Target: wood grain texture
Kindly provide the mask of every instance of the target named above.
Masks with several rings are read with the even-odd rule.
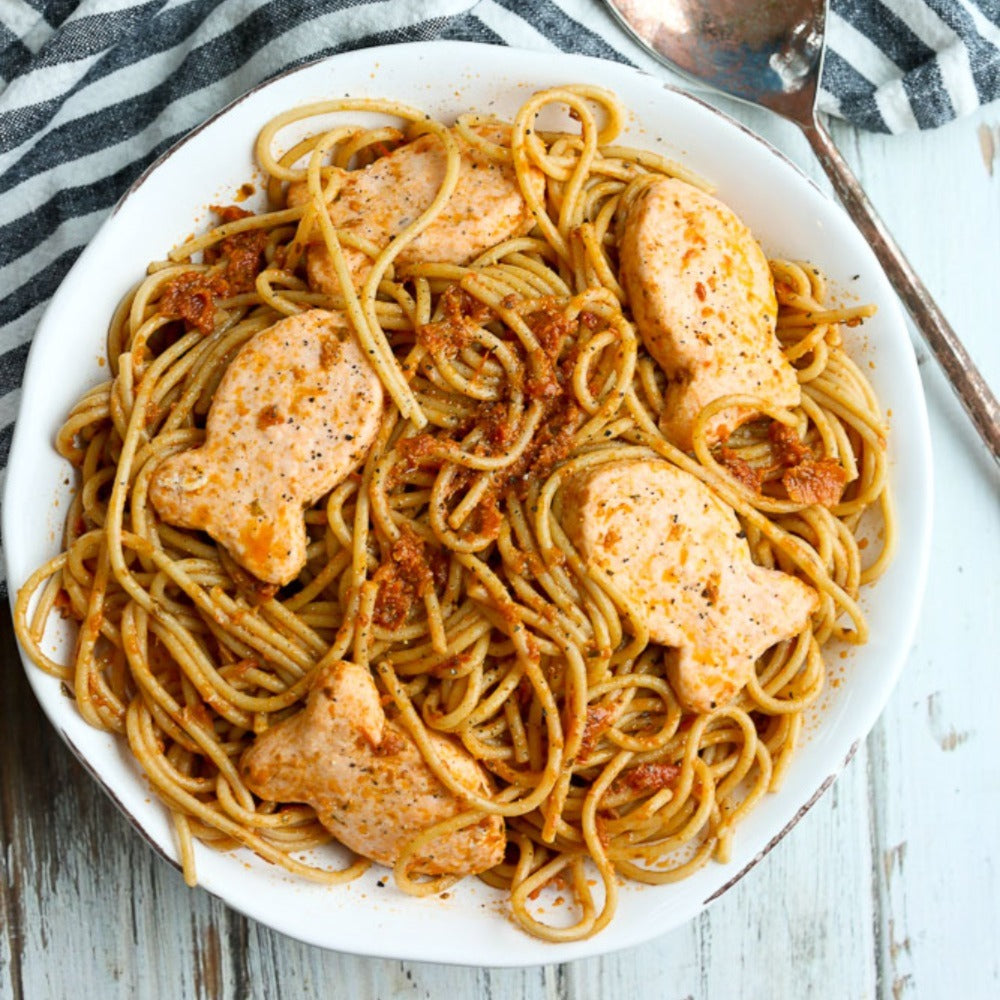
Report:
[[[6,610],[1,618],[3,695],[0,699],[0,998],[181,998],[229,1000],[350,996],[354,1000],[487,997],[491,1000],[568,1000],[572,998],[876,998],[888,1000],[961,996],[967,1000],[1000,996],[1000,877],[996,853],[1000,840],[1000,633],[1000,477],[927,352],[918,347],[931,416],[937,491],[930,587],[916,644],[898,689],[871,737],[833,787],[776,850],[697,920],[642,947],[569,965],[501,971],[363,959],[304,946],[242,917],[200,890],[187,890],[174,870],[153,854],[60,742],[34,702],[15,653]],[[985,153],[980,132],[1000,129],[1000,107],[928,134],[880,138],[836,126],[833,135],[874,202],[993,386],[1000,386],[1000,343],[996,321],[1000,280],[1000,173]],[[807,169],[825,187],[804,143],[791,126],[764,115],[728,106]]]
[[[918,347],[931,421],[937,493],[928,595],[913,652],[897,691],[869,742],[869,779],[879,925],[876,959],[884,997],[1000,996],[997,924],[1000,913],[1000,881],[995,864],[1000,838],[1000,737],[995,720],[1000,698],[1000,625],[1000,475],[972,430],[936,364]],[[997,278],[1000,261],[1000,180],[985,168],[978,146],[976,119],[957,123],[927,137],[908,136],[851,143],[847,151],[863,169],[865,182],[918,269],[935,279],[935,294],[990,383],[1000,387],[1000,350],[996,336]],[[995,124],[1000,114],[995,106],[978,117]],[[900,158],[920,166],[900,174]]]

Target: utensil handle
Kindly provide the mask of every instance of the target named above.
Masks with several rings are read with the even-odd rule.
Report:
[[[812,123],[799,123],[846,209],[873,250],[886,274],[945,373],[975,427],[996,461],[1000,464],[1000,405],[958,337],[890,234],[821,122],[814,117]]]

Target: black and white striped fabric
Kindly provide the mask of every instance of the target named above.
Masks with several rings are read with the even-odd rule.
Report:
[[[631,41],[597,0],[99,0],[0,0],[0,478],[5,468],[27,350],[43,309],[68,269],[130,182],[175,140],[244,91],[291,66],[346,49],[439,38],[455,38],[549,51],[556,49],[629,62],[662,75],[666,72]],[[833,0],[828,35],[830,44],[820,107],[866,128],[887,131],[934,127],[1000,94],[1000,0]]]
[[[1000,0],[831,0],[827,31],[829,44],[824,71],[820,106],[824,110],[869,130],[894,132],[932,128],[963,115],[1000,96]]]

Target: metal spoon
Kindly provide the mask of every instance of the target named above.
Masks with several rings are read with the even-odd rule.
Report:
[[[604,0],[613,13],[644,48],[673,70],[726,94],[770,109],[797,124],[809,141],[847,211],[873,249],[878,260],[946,374],[964,408],[996,461],[1000,464],[1000,410],[999,403],[944,316],[885,227],[817,115],[815,105],[823,59],[827,0],[646,0]]]

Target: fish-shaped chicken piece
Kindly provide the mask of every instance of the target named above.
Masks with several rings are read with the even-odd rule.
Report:
[[[365,857],[392,867],[412,839],[433,825],[466,811],[470,807],[436,778],[407,730],[385,716],[370,670],[352,662],[337,661],[322,669],[313,683],[305,708],[259,736],[243,754],[240,770],[249,789],[268,802],[306,802],[315,809],[320,822],[345,846]],[[410,869],[413,873],[468,875],[484,871],[502,862],[506,842],[504,820],[491,814],[473,825],[437,838],[415,856]],[[490,795],[486,774],[466,749],[441,734],[429,734],[444,766],[460,784],[478,795]]]
[[[313,310],[283,319],[252,337],[233,358],[218,386],[208,413],[205,444],[167,458],[153,473],[148,494],[160,518],[173,525],[204,530],[228,550],[236,562],[262,581],[283,585],[294,579],[305,564],[307,543],[303,510],[341,482],[364,458],[375,437],[381,417],[384,388],[342,313]]]
[[[463,139],[458,130],[451,130],[461,154],[457,184],[441,214],[395,258],[399,270],[423,261],[464,265],[483,252],[508,238],[525,235],[534,226],[534,217],[520,189],[512,165],[496,162]],[[334,226],[383,248],[429,207],[444,181],[447,159],[440,140],[430,133],[404,145],[362,169],[343,172],[343,183],[327,211]],[[329,294],[339,294],[340,287],[328,252],[316,225],[307,254],[307,271],[310,285]],[[510,126],[499,122],[476,125],[472,130],[491,143],[510,147]],[[360,251],[345,246],[347,264],[357,286],[362,283],[370,267],[370,258]],[[286,200],[290,208],[310,199],[305,181],[290,185]],[[544,194],[544,175],[534,166],[529,171],[530,182],[538,199]]]
[[[606,576],[648,628],[653,641],[673,648],[667,662],[668,676],[682,704],[702,713],[729,701],[746,685],[757,659],[773,644],[802,632],[819,603],[816,590],[790,574],[755,565],[735,512],[694,476],[661,459],[637,459],[604,464],[573,477],[563,488],[562,523],[589,570]]]
[[[750,231],[728,207],[710,195],[682,181],[664,177],[641,190],[627,208],[621,233],[620,272],[643,343],[669,379],[659,426],[667,438],[684,451],[691,450],[694,422],[704,406],[727,395],[752,395],[779,407],[793,407],[801,401],[795,370],[782,353],[776,334],[777,306],[773,281],[766,257]],[[709,445],[725,439],[737,427],[758,414],[749,407],[725,408],[709,420],[706,429]]]

